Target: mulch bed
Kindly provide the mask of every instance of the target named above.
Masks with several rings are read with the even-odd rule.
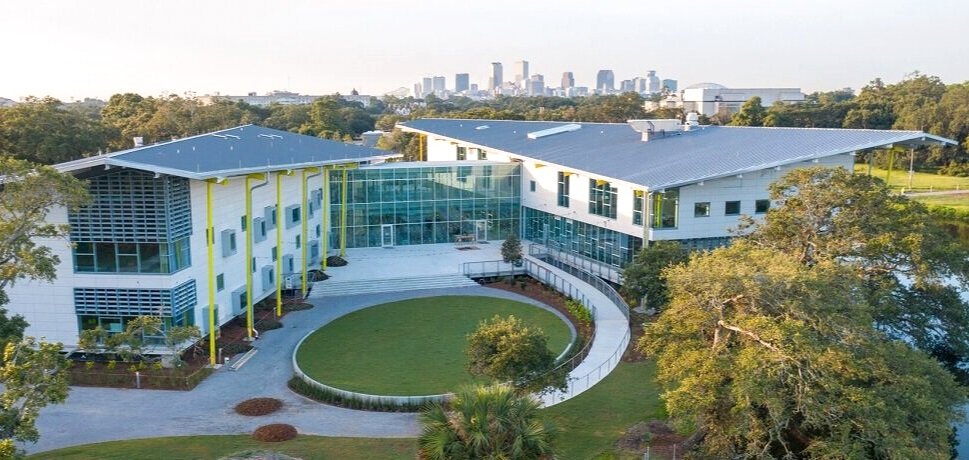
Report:
[[[280,442],[290,440],[296,438],[298,434],[296,428],[288,424],[270,424],[259,427],[253,432],[252,437],[258,441],[267,442]]]
[[[566,298],[555,290],[530,277],[517,277],[511,284],[503,280],[494,281],[484,284],[484,286],[518,294],[540,302],[553,308],[567,317],[574,326],[585,343],[591,337],[593,325],[584,325],[577,320],[568,310],[565,304]]]
[[[246,400],[236,405],[234,409],[238,414],[248,416],[262,416],[275,412],[281,408],[283,404],[281,400],[275,398],[261,397]]]
[[[686,438],[677,434],[663,421],[654,420],[635,424],[631,427],[616,441],[615,446],[618,450],[639,455],[645,453],[648,445],[651,456],[658,458],[672,458],[673,453],[678,450],[682,453],[682,449],[674,449],[674,446],[679,446]]]

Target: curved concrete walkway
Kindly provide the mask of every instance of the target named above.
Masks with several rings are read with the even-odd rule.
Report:
[[[31,453],[88,443],[150,437],[217,434],[248,434],[260,425],[277,422],[293,424],[301,433],[332,436],[367,437],[414,437],[420,432],[416,414],[368,412],[334,407],[306,399],[290,391],[285,384],[293,374],[291,355],[297,342],[309,332],[347,313],[378,304],[424,296],[451,295],[482,295],[506,298],[538,305],[536,301],[510,292],[481,287],[383,293],[318,299],[311,299],[316,308],[290,313],[284,319],[285,328],[265,333],[254,345],[260,351],[237,372],[223,367],[191,391],[130,390],[103,388],[73,387],[65,404],[49,406],[42,411],[37,423],[41,436],[39,443],[23,446]],[[284,409],[264,417],[244,417],[233,412],[234,404],[253,397],[275,397],[284,401]]]

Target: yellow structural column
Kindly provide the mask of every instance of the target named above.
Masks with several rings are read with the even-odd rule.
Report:
[[[276,317],[282,316],[282,256],[283,252],[282,243],[282,236],[285,226],[283,219],[282,192],[282,175],[290,176],[294,173],[290,170],[278,172],[276,176],[276,271],[275,276],[276,298]]]
[[[216,288],[216,280],[214,251],[215,235],[214,228],[213,207],[212,184],[225,184],[225,179],[211,179],[206,182],[206,238],[208,274],[208,318],[209,340],[210,365],[217,365],[216,342],[216,329],[217,325],[216,312],[217,305],[215,300]]]
[[[253,240],[252,194],[253,189],[251,185],[251,180],[259,180],[265,182],[259,186],[265,185],[268,180],[265,174],[249,174],[245,180],[246,234],[246,256],[245,260],[246,288],[246,307],[247,337],[251,339],[253,336],[254,322],[253,299],[252,260],[253,256],[252,252]]]
[[[341,209],[340,238],[340,257],[345,257],[346,251],[346,235],[347,213],[347,178],[348,172],[345,164],[342,170],[341,197]]]
[[[321,259],[321,268],[324,272],[327,268],[329,223],[329,171],[332,169],[328,166],[323,168],[322,175],[321,221]]]
[[[320,174],[320,169],[316,167],[303,169],[301,173],[301,240],[300,246],[301,252],[301,293],[305,299],[307,292],[307,233],[309,213],[308,210],[308,199],[307,180]]]

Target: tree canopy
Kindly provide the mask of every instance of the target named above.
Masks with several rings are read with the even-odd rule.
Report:
[[[767,111],[762,105],[762,99],[758,96],[753,96],[742,105],[737,113],[732,116],[729,124],[735,126],[763,126],[764,120]]]
[[[809,267],[827,261],[835,261],[852,269],[861,279],[867,301],[872,305],[875,324],[888,335],[905,340],[947,362],[949,368],[968,383],[969,377],[959,366],[959,362],[969,360],[969,306],[959,298],[958,287],[969,284],[969,251],[935,222],[921,203],[893,194],[881,180],[863,175],[855,175],[843,169],[810,168],[794,170],[769,186],[770,196],[775,203],[764,221],[756,224],[749,220],[742,231],[752,231],[746,238],[756,245],[790,255]]]
[[[692,439],[702,456],[776,458],[948,458],[951,424],[962,419],[961,409],[967,394],[936,361],[874,327],[878,307],[871,304],[854,269],[829,258],[806,266],[798,255],[756,246],[753,242],[740,241],[730,247],[693,255],[687,265],[673,265],[664,272],[670,288],[670,304],[655,322],[649,324],[637,346],[648,355],[656,356],[668,414],[683,428],[696,429]]]
[[[501,383],[510,383],[517,389],[527,392],[540,392],[550,388],[563,388],[567,385],[565,372],[552,372],[555,366],[555,355],[548,349],[547,338],[541,329],[531,328],[513,315],[506,318],[496,316],[490,320],[482,321],[476,330],[468,336],[468,345],[466,351],[469,373],[491,377]]]
[[[636,301],[645,297],[645,308],[659,310],[668,302],[668,294],[665,280],[663,276],[663,270],[672,265],[687,262],[689,253],[678,241],[673,240],[669,241],[657,241],[644,247],[635,256],[632,262],[623,268],[621,288],[623,295]]]

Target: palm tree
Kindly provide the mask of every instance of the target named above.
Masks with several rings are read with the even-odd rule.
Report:
[[[539,414],[540,404],[533,396],[516,394],[511,386],[504,385],[468,386],[458,391],[447,405],[434,404],[421,414],[422,434],[418,441],[421,458],[433,460],[468,460],[477,459],[500,460],[523,459],[553,459],[552,439],[555,431],[553,427],[545,422]]]

